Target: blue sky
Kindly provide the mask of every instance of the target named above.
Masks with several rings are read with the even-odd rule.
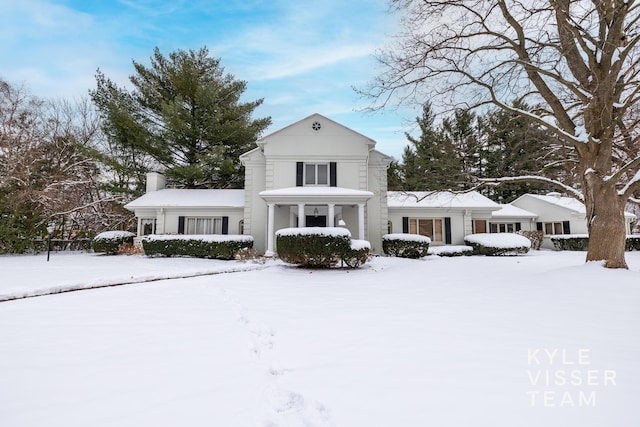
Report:
[[[388,40],[387,36],[395,32],[396,17],[388,13],[387,0],[246,0],[242,1],[158,0],[10,0],[0,2],[0,77],[14,84],[24,83],[37,96],[69,98],[85,96],[95,85],[94,72],[99,68],[110,78],[122,86],[129,86],[128,78],[133,72],[132,59],[147,65],[156,45],[164,55],[178,49],[197,49],[207,45],[212,56],[220,58],[225,71],[249,83],[243,100],[264,99],[264,103],[256,112],[255,117],[271,116],[273,121],[269,133],[316,112],[324,115],[376,140],[378,150],[399,158],[407,141],[404,133],[419,113],[412,109],[366,113],[358,111],[368,104],[352,90],[352,86],[362,87],[376,75],[378,66],[372,54]]]

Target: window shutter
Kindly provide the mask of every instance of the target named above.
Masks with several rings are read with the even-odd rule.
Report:
[[[184,234],[185,230],[185,217],[183,216],[179,216],[178,219],[178,234]]]
[[[517,231],[521,231],[521,224],[522,223],[518,222],[515,225],[515,230]]]
[[[332,187],[336,187],[337,185],[337,163],[335,162],[330,162],[330,186]]]
[[[296,186],[303,186],[304,165],[304,163],[302,162],[297,162],[296,165]]]
[[[403,233],[409,233],[409,218],[407,217],[403,217],[402,220],[402,225]]]
[[[563,230],[563,234],[571,234],[570,227],[570,222],[568,221],[564,221],[562,222]]]
[[[452,243],[451,224],[451,219],[450,217],[446,217],[444,218],[445,226],[445,242],[446,244],[450,244]]]
[[[543,231],[543,224],[542,222],[538,222],[537,221],[536,226],[537,231]]]
[[[229,221],[229,217],[227,216],[223,216],[222,219],[222,234],[224,235],[228,234]]]

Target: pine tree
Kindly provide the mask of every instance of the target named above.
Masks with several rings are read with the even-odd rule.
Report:
[[[157,163],[175,185],[187,188],[240,188],[243,184],[243,173],[239,159],[239,155],[249,150],[262,131],[270,124],[271,118],[251,119],[252,112],[264,101],[241,102],[240,98],[246,89],[246,82],[238,80],[231,74],[225,74],[219,59],[211,58],[206,47],[199,50],[175,51],[166,57],[156,48],[149,67],[134,61],[135,75],[129,77],[135,89],[130,92],[118,87],[99,72],[97,78],[97,88],[91,95],[102,114],[105,124],[105,130],[119,158],[110,165],[113,170],[133,176],[139,184],[140,173]]]
[[[403,155],[403,165],[404,189],[408,191],[423,191],[455,189],[459,186],[460,168],[460,163],[450,139],[445,138],[441,130],[435,127],[435,117],[430,104],[426,103],[423,107],[422,116],[415,119],[421,131],[420,136],[416,138],[407,133],[406,136],[412,145],[406,146]]]

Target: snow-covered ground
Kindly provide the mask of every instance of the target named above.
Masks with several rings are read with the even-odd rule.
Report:
[[[378,257],[357,270],[303,270],[272,261],[263,264],[201,260],[54,253],[48,264],[45,256],[0,257],[0,293],[4,298],[82,287],[149,280],[157,281],[0,302],[0,426],[256,426],[635,426],[640,424],[640,253],[628,253],[629,271],[609,271],[595,264],[583,265],[584,253],[540,251],[517,257],[428,257],[419,261]],[[211,275],[167,280],[161,278],[191,276],[202,273]],[[215,274],[223,271],[244,269],[251,271]]]

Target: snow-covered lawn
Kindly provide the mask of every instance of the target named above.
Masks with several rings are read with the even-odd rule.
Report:
[[[187,259],[172,259],[84,254],[53,254],[48,264],[45,256],[0,257],[0,296],[11,297],[73,288],[246,269],[250,271],[142,283],[0,302],[0,426],[395,426],[640,426],[640,253],[628,253],[629,271],[611,271],[594,264],[583,265],[584,253],[536,251],[520,257],[428,257],[422,260],[377,258],[357,270],[303,270],[272,261],[263,264]]]

